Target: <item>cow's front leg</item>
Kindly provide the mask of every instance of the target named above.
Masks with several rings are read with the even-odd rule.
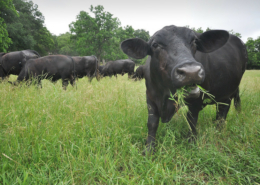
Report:
[[[197,134],[196,127],[197,122],[199,113],[199,111],[201,111],[203,107],[202,105],[198,105],[194,104],[195,106],[190,105],[189,107],[188,105],[189,109],[189,110],[187,114],[187,119],[189,123],[191,130],[190,134],[191,136],[190,140],[192,141],[196,139]]]
[[[216,124],[218,125],[216,125],[218,129],[219,127],[220,131],[223,127],[225,123],[226,118],[230,108],[231,100],[232,99],[227,99],[227,100],[220,102],[225,104],[220,104],[216,105]]]
[[[62,86],[65,91],[68,85],[68,79],[62,79]]]
[[[146,148],[147,146],[146,150],[149,152],[151,152],[154,148],[155,146],[156,134],[159,124],[159,116],[153,115],[154,114],[149,114],[148,117],[147,128],[148,126],[148,135],[146,143]]]
[[[156,137],[156,133],[159,125],[159,116],[157,112],[157,108],[150,103],[148,103],[150,101],[147,101],[148,112],[148,120],[147,124],[148,130],[148,134],[146,144],[146,148],[144,152],[144,154],[146,153],[150,153],[154,150]]]
[[[217,113],[216,116],[216,120],[226,120],[227,115],[230,108],[231,100],[232,99],[227,99],[227,100],[220,102],[224,104],[220,104],[216,105],[216,109]]]

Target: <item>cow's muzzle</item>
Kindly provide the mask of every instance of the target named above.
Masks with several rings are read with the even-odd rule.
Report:
[[[189,85],[201,84],[204,81],[205,77],[205,72],[203,67],[200,63],[196,62],[186,62],[186,63],[179,65],[174,68],[173,69],[171,73],[171,79],[174,87],[177,88],[178,88]]]

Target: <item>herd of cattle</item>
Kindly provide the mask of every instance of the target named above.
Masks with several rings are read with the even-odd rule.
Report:
[[[156,134],[160,118],[163,123],[168,122],[176,112],[178,108],[175,102],[169,99],[171,94],[174,94],[178,88],[185,87],[189,87],[190,91],[185,98],[189,111],[187,118],[192,130],[191,132],[192,136],[196,136],[196,126],[199,113],[206,105],[221,102],[226,104],[219,104],[216,116],[216,120],[225,120],[230,107],[231,101],[233,98],[236,109],[240,107],[239,85],[246,68],[247,61],[248,61],[246,48],[243,42],[237,37],[223,30],[212,30],[202,33],[197,33],[192,30],[185,27],[177,27],[172,25],[164,27],[153,35],[148,42],[138,38],[129,39],[121,42],[121,49],[129,56],[136,59],[140,59],[149,56],[145,65],[138,67],[134,73],[135,63],[128,59],[108,62],[103,66],[99,66],[95,56],[84,57],[52,56],[40,57],[37,52],[29,50],[18,52],[14,52],[6,54],[2,53],[0,60],[0,75],[2,78],[9,74],[14,74],[18,75],[18,81],[29,79],[30,74],[36,76],[47,74],[47,78],[51,76],[53,81],[61,78],[65,87],[68,83],[68,79],[72,85],[76,77],[88,76],[90,79],[97,75],[97,70],[104,76],[109,76],[121,73],[127,73],[137,79],[145,78],[146,86],[146,98],[148,110],[148,120],[147,124],[148,128],[147,147],[145,152],[149,152],[153,150],[155,143]],[[204,101],[208,96],[203,94],[199,89],[197,83],[215,97],[215,101]]]
[[[114,75],[128,73],[129,77],[133,76],[134,72],[135,64],[132,60],[128,59],[112,61],[107,62],[104,66],[99,66],[99,62],[95,56],[85,56],[81,57],[77,56],[55,55],[51,55],[42,57],[36,51],[32,50],[25,50],[21,51],[17,51],[8,53],[0,53],[0,76],[3,80],[7,76],[11,74],[18,75],[17,81],[11,83],[15,85],[23,81],[31,82],[32,77],[36,79],[38,84],[41,85],[41,79],[48,79],[54,82],[62,78],[62,84],[65,89],[70,81],[70,85],[74,85],[75,79],[80,78],[87,76],[91,82],[95,76],[98,80],[100,76],[110,76],[110,77]]]

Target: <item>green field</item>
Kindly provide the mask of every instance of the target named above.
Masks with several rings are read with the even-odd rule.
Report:
[[[145,156],[141,154],[145,146],[147,131],[146,123],[147,115],[144,80],[135,82],[127,79],[127,75],[120,77],[104,78],[99,82],[94,79],[90,84],[87,78],[80,79],[77,83],[77,88],[68,85],[67,91],[62,90],[61,81],[55,84],[44,79],[42,89],[32,86],[13,87],[5,81],[0,84],[0,184],[116,184],[260,184],[260,72],[252,70],[245,73],[240,86],[240,92],[242,104],[242,109],[239,114],[232,105],[225,124],[222,130],[217,129],[214,123],[215,117],[215,106],[208,106],[200,114],[198,122],[198,139],[196,143],[189,143],[186,136],[189,129],[180,111],[168,124],[160,124],[157,134],[157,146],[154,155]],[[9,80],[15,80],[15,76],[11,76]]]

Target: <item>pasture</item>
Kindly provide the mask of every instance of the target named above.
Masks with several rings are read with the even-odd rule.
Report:
[[[208,106],[200,113],[198,123],[198,139],[196,143],[189,143],[186,136],[189,128],[180,110],[168,124],[161,123],[157,132],[157,145],[154,155],[143,156],[142,151],[145,147],[145,142],[147,134],[147,112],[145,92],[145,80],[135,82],[127,79],[127,75],[109,78],[103,78],[98,82],[95,78],[90,84],[87,78],[80,79],[77,83],[77,89],[69,85],[66,92],[62,89],[60,80],[55,84],[43,79],[43,89],[32,86],[14,87],[5,81],[0,84],[0,184],[152,184],[260,184],[260,71],[245,71],[240,87],[240,93],[242,105],[242,109],[239,114],[233,106],[233,102],[223,129],[219,130],[214,123],[216,113],[215,106]],[[15,80],[17,76],[11,76],[9,80]]]

